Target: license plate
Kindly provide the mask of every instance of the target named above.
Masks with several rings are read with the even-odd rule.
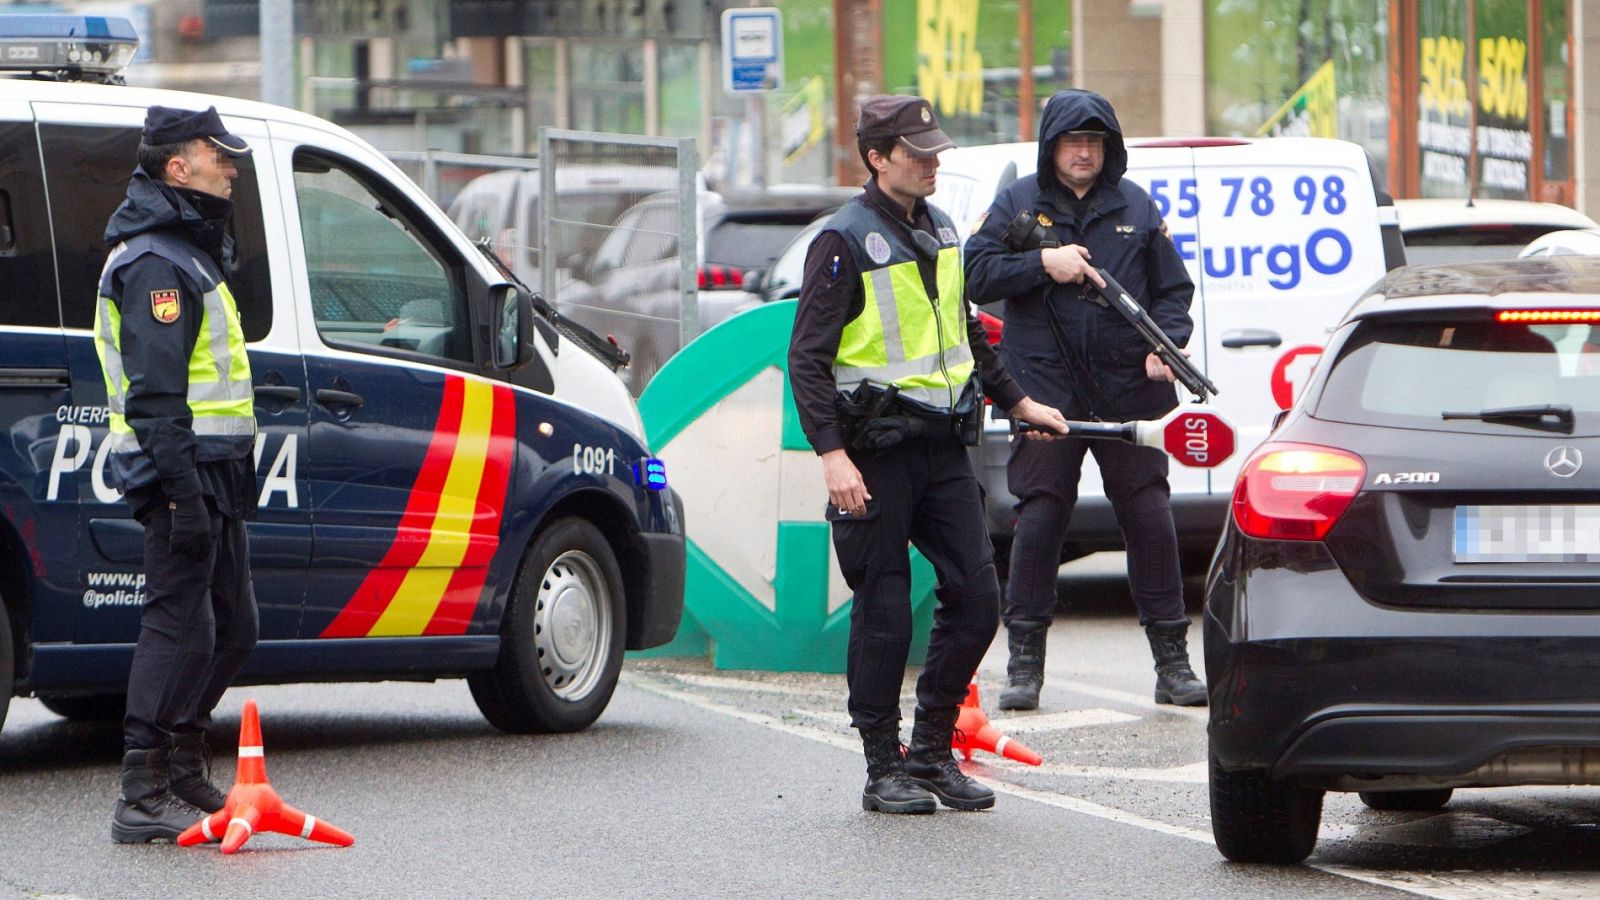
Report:
[[[1454,518],[1454,560],[1463,563],[1496,562],[1600,562],[1600,505],[1544,505],[1540,506],[1457,506]]]

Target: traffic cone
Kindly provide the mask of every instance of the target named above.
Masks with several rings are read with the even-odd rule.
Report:
[[[974,750],[983,750],[1016,761],[1035,766],[1041,765],[1042,759],[1040,755],[1020,742],[1011,739],[999,731],[991,722],[980,706],[978,691],[978,683],[970,682],[967,696],[959,708],[957,723],[952,736],[952,748],[963,753],[967,760],[971,760]]]
[[[245,701],[241,720],[236,783],[229,792],[223,808],[194,824],[179,835],[177,843],[183,847],[220,840],[222,854],[234,854],[256,831],[269,831],[342,846],[351,846],[354,840],[349,833],[298,810],[281,800],[267,779],[257,704],[252,699]]]

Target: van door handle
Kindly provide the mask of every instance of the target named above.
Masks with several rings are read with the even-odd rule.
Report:
[[[1222,336],[1221,347],[1233,349],[1255,346],[1263,346],[1275,349],[1283,343],[1280,335],[1273,331],[1262,329],[1240,329],[1227,332]]]
[[[318,389],[315,394],[316,401],[320,404],[326,406],[344,406],[358,408],[362,406],[364,401],[361,395],[351,392],[329,389]]]
[[[258,385],[253,388],[254,396],[259,399],[263,398],[287,402],[295,402],[301,398],[301,392],[298,387],[290,385]]]
[[[68,369],[48,368],[0,368],[0,389],[62,389],[70,387],[70,373]]]

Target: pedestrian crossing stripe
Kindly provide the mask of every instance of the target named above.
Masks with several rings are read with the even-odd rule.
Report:
[[[481,600],[489,564],[499,544],[499,528],[516,443],[515,404],[510,386],[454,375],[445,376],[443,397],[430,444],[411,489],[393,541],[378,565],[370,570],[350,600],[321,634],[322,638],[464,634]]]

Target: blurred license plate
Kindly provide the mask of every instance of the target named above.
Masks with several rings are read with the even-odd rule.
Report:
[[[1454,560],[1459,562],[1600,562],[1600,505],[1546,505],[1541,506],[1457,506],[1454,519]]]

